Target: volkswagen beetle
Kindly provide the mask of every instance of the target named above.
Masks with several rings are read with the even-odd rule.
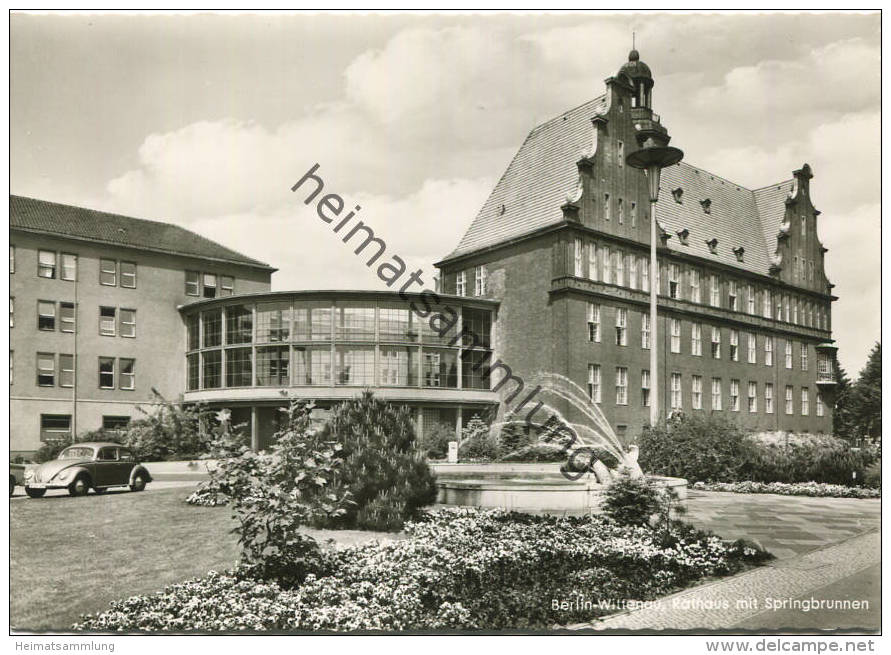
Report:
[[[40,498],[45,494],[47,489],[67,489],[71,496],[85,496],[91,487],[97,494],[104,493],[108,488],[129,486],[132,491],[142,491],[151,480],[149,473],[139,462],[130,449],[119,444],[108,442],[90,442],[71,445],[61,451],[57,458],[26,471],[24,483],[26,494],[32,498]]]

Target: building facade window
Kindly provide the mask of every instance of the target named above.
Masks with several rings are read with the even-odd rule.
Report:
[[[252,348],[230,348],[225,350],[225,356],[226,386],[231,388],[251,386],[253,377],[252,356]]]
[[[753,364],[757,364],[757,339],[755,333],[748,333],[747,338],[747,345],[748,355],[747,359],[748,363]]]
[[[457,350],[424,348],[423,377],[424,387],[457,388]]]
[[[604,193],[603,210],[603,216],[605,221],[610,221],[610,197],[609,193]]]
[[[624,224],[624,204],[622,198],[617,198],[617,219],[619,224],[622,225]]]
[[[712,410],[722,410],[722,403],[721,378],[712,378]]]
[[[417,348],[411,347],[381,347],[380,352],[381,363],[380,368],[380,378],[379,383],[383,386],[417,386],[419,361]],[[462,373],[463,377],[462,381],[464,388],[480,388],[477,384],[478,380],[472,377],[472,367],[462,367]]]
[[[55,354],[51,353],[37,353],[37,382],[38,386],[48,387],[55,386]]]
[[[135,390],[135,359],[129,358],[119,358],[119,379],[119,388],[123,390]]]
[[[9,301],[9,328],[13,328],[15,323],[14,316],[14,297],[10,296]]]
[[[611,257],[610,248],[606,246],[600,246],[600,255],[602,271],[601,281],[610,285],[612,279],[611,272]]]
[[[624,147],[624,143],[621,141],[617,141],[617,164],[619,168],[624,167],[624,158],[625,154]]]
[[[137,284],[137,263],[121,261],[120,264],[120,286],[124,288],[136,288]]]
[[[290,348],[286,346],[268,346],[266,347],[258,347],[256,353],[256,386],[285,386],[290,384]]]
[[[230,296],[234,294],[234,278],[230,276],[221,275],[219,279],[220,283],[220,296]]]
[[[693,409],[700,410],[702,409],[702,376],[698,375],[692,375],[692,405]]]
[[[764,362],[765,366],[773,366],[773,338],[769,336],[766,336],[764,342]]]
[[[773,383],[765,383],[764,391],[765,405],[765,412],[768,414],[774,414],[773,397]]]
[[[9,249],[9,273],[14,275],[15,271],[15,246],[10,244]]]
[[[730,329],[730,361],[739,361],[739,331],[735,329]]]
[[[588,364],[588,381],[587,386],[589,398],[596,403],[601,403],[601,369],[599,364]]]
[[[641,312],[641,347],[644,349],[650,349],[651,328],[650,315],[645,312]]]
[[[771,294],[769,290],[765,289],[762,293],[763,303],[763,317],[770,319],[771,317]]]
[[[720,298],[720,284],[719,277],[715,274],[711,275],[710,290],[710,305],[713,307],[721,307]]]
[[[461,296],[466,296],[466,271],[461,270],[456,275],[456,295]]]
[[[71,354],[59,354],[59,386],[69,388],[74,387],[75,375],[74,356]]]
[[[117,286],[117,263],[115,260],[107,259],[100,259],[99,278],[100,285],[111,286]]]
[[[484,265],[475,266],[475,296],[484,296],[487,291],[487,267]]]
[[[38,277],[53,279],[56,277],[56,265],[57,267],[56,255],[55,251],[38,250]]]
[[[756,311],[756,304],[755,291],[754,286],[750,284],[751,285],[747,285],[747,310],[750,315],[755,315]]]
[[[331,384],[333,367],[330,348],[315,346],[296,346],[294,350],[294,384],[301,386],[318,386]]]
[[[698,323],[693,323],[691,329],[691,354],[695,356],[702,356],[702,325]]]
[[[208,389],[220,388],[222,384],[222,355],[220,350],[214,350],[201,353],[202,359],[202,376],[203,388]]]
[[[261,343],[276,343],[289,341],[291,324],[291,309],[289,303],[276,303],[258,303],[256,310],[256,342]],[[384,321],[381,316],[382,330]],[[381,309],[382,313],[388,310]],[[405,313],[409,313],[406,308]]]
[[[676,410],[682,409],[682,387],[681,374],[673,371],[670,378],[670,405],[671,409]]]
[[[71,415],[41,414],[40,431],[40,440],[43,442],[66,442],[70,439],[71,431]]]
[[[617,250],[614,255],[615,259],[615,284],[621,286],[625,286],[625,273],[624,266],[625,256],[623,252],[619,250]]]
[[[824,403],[822,397],[818,391],[816,398],[816,415],[819,417],[823,417],[825,413]]]
[[[589,302],[587,306],[588,314],[587,320],[588,330],[588,338],[589,342],[599,343],[601,340],[601,306],[595,303]]]
[[[788,415],[792,415],[794,412],[793,388],[790,384],[785,387],[785,413]]]
[[[336,337],[338,341],[373,341],[375,337],[375,307],[362,304],[339,304],[335,309],[335,319]]]
[[[628,383],[627,376],[628,367],[616,367],[616,405],[627,405],[627,388]]]
[[[650,290],[649,265],[649,260],[645,257],[640,258],[641,290],[648,291]]]
[[[678,319],[670,319],[670,347],[672,353],[681,353],[681,321]]]
[[[695,303],[701,303],[700,271],[696,269],[690,269],[689,273],[690,285],[690,300]]]
[[[77,255],[68,253],[61,253],[61,265],[60,276],[62,280],[71,281],[76,281],[77,277]]]
[[[737,286],[737,282],[734,280],[730,280],[728,283],[728,306],[731,311],[737,311],[738,307]]]
[[[650,371],[644,368],[641,372],[641,401],[643,407],[650,407]]]
[[[809,416],[809,388],[804,386],[801,390],[801,416]]]
[[[201,314],[202,320],[203,348],[222,346],[222,313],[220,309],[205,311]]]
[[[713,359],[721,359],[721,335],[719,327],[712,327],[711,348],[711,354]]]
[[[56,306],[55,302],[47,301],[38,301],[38,330],[53,331],[55,330],[56,313]]]
[[[213,298],[217,297],[217,274],[205,273],[202,276],[202,296],[205,298]]]
[[[581,238],[574,238],[574,277],[583,277],[583,263],[584,259],[583,246],[583,242]]]
[[[669,264],[669,297],[675,299],[680,299],[680,285],[679,281],[680,273],[680,267],[676,264]]]
[[[192,296],[200,296],[200,273],[197,271],[191,271],[187,270],[185,273],[185,294]]]
[[[597,253],[597,245],[593,242],[589,242],[588,244],[588,278],[592,280],[596,281],[598,276]]]
[[[631,201],[629,210],[630,220],[631,227],[636,227],[637,223],[636,201]]]
[[[74,333],[76,330],[76,321],[75,304],[71,302],[60,302],[59,305],[60,327],[60,331],[66,333]]]
[[[748,413],[757,413],[757,383],[751,380],[748,384]]]
[[[98,374],[98,385],[100,389],[115,389],[115,359],[111,357],[99,357]]]
[[[740,381],[737,379],[731,379],[730,384],[729,401],[730,407],[730,411],[738,412],[740,407],[740,401],[739,397],[740,391]]]
[[[196,390],[200,388],[200,371],[199,353],[192,353],[187,355],[187,389],[191,391]]]
[[[638,260],[636,256],[631,253],[628,257],[629,283],[629,288],[634,289],[638,289]]]
[[[787,339],[785,342],[785,368],[790,370],[793,366],[793,346],[791,341]]]
[[[109,336],[114,337],[116,334],[116,313],[117,311],[115,307],[104,307],[100,306],[99,311],[99,334],[102,336]]]
[[[621,308],[616,309],[616,345],[623,346],[627,346],[627,309]]]

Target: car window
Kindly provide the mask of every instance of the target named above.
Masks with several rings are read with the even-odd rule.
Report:
[[[131,452],[125,449],[119,449],[119,459],[122,461],[134,461],[134,458]]]
[[[98,460],[105,461],[114,461],[118,459],[117,453],[118,449],[115,447],[104,447],[99,451]]]
[[[93,449],[88,447],[71,447],[66,449],[59,454],[58,459],[92,459],[93,453]]]

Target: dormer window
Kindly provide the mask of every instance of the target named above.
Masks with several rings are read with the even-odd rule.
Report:
[[[705,199],[700,201],[701,207],[702,205],[703,210],[706,214],[710,214],[711,200],[708,198]]]
[[[739,262],[744,262],[744,255],[745,249],[741,246],[733,249],[733,252]]]
[[[678,187],[671,192],[676,203],[682,203],[683,192],[682,188]]]
[[[677,232],[678,237],[681,245],[688,245],[689,230],[685,228]]]
[[[717,254],[717,250],[718,240],[717,238],[713,238],[706,241],[707,246],[708,244],[709,249],[712,254]]]

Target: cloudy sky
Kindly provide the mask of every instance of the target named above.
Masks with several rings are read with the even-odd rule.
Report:
[[[841,364],[855,377],[880,331],[880,25],[878,15],[601,15],[462,16],[280,16],[11,16],[11,192],[180,224],[280,268],[273,278],[274,288],[380,288],[382,284],[288,188],[316,161],[327,187],[363,208],[364,219],[431,282],[434,262],[451,251],[529,130],[540,122],[603,93],[603,82],[626,60],[633,30],[643,59],[655,76],[654,106],[689,162],[753,189],[786,179],[806,161],[813,167],[812,198],[821,212],[819,232],[839,299],[833,310]]]

